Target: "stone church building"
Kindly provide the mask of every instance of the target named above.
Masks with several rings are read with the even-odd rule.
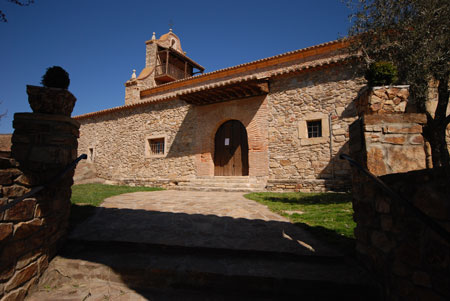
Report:
[[[311,191],[326,190],[346,190],[350,185],[350,167],[338,158],[340,152],[348,152],[348,127],[357,118],[355,101],[366,82],[348,56],[346,41],[338,40],[207,73],[201,65],[188,57],[182,49],[180,39],[171,31],[157,39],[154,34],[146,43],[146,57],[145,66],[137,77],[135,72],[125,84],[125,105],[74,117],[81,123],[78,153],[87,153],[98,177],[120,184],[194,188],[210,185],[213,189],[215,181],[225,183],[230,189]]]

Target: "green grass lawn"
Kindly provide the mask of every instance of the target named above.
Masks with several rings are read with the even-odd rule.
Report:
[[[93,184],[88,184],[72,185],[72,193],[71,202],[74,204],[89,204],[94,206],[98,206],[104,199],[109,197],[126,193],[142,191],[151,191],[162,190],[162,188],[150,187],[136,187],[124,186],[108,185],[95,183]]]
[[[93,184],[88,184],[72,185],[72,194],[71,201],[72,205],[71,209],[70,224],[72,229],[77,224],[85,220],[95,212],[95,208],[103,202],[103,200],[109,197],[126,193],[142,191],[150,191],[163,190],[162,188],[150,187],[136,187],[124,186],[108,185],[95,183]]]
[[[353,247],[354,239],[353,231],[356,225],[353,219],[353,212],[350,194],[338,193],[303,193],[299,192],[285,193],[261,192],[263,193],[252,193],[244,195],[249,199],[254,200],[265,205],[272,211],[286,217],[295,224],[308,230],[332,243],[336,243],[345,248]]]

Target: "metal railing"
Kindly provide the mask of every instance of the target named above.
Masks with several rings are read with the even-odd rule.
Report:
[[[381,180],[349,156],[350,155],[342,154],[339,157],[346,160],[353,166],[360,170],[379,186],[385,193],[393,199],[400,200],[405,207],[413,214],[431,229],[449,243],[450,243],[450,233],[443,227],[415,206],[408,200],[403,197],[393,190],[388,186]]]
[[[7,204],[0,207],[0,213],[1,213],[14,206],[25,199],[30,197],[53,184],[59,180],[68,172],[75,168],[78,163],[83,159],[87,159],[87,155],[86,154],[82,154],[75,160],[66,167],[66,168],[56,175],[45,184],[33,188],[28,192],[26,193],[22,196],[15,199]]]

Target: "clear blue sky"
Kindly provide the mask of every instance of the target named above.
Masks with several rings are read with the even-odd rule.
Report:
[[[58,65],[69,71],[71,82],[69,89],[78,99],[72,116],[100,110],[124,104],[124,83],[130,78],[133,68],[139,73],[145,65],[145,41],[151,38],[153,31],[158,37],[169,31],[169,21],[174,21],[173,31],[180,37],[183,50],[193,59],[206,68],[205,73],[333,40],[346,35],[349,25],[348,16],[350,12],[340,0],[300,0],[208,1],[92,0],[39,0],[27,7],[19,7],[4,0],[0,0],[0,8],[6,15],[9,23],[0,23],[0,113],[7,111],[7,116],[0,120],[0,133],[12,133],[12,120],[15,112],[30,112],[26,92],[26,84],[38,85],[47,67]]]

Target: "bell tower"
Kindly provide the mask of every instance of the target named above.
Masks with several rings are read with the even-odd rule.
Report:
[[[204,69],[203,67],[188,57],[181,47],[181,43],[179,37],[171,30],[156,40],[156,34],[153,33],[151,40],[146,41],[146,56],[145,67],[138,76],[133,73],[132,78],[125,83],[126,89],[125,104],[135,103],[140,101],[140,91],[152,88],[159,85],[187,78],[199,73],[203,73]]]

